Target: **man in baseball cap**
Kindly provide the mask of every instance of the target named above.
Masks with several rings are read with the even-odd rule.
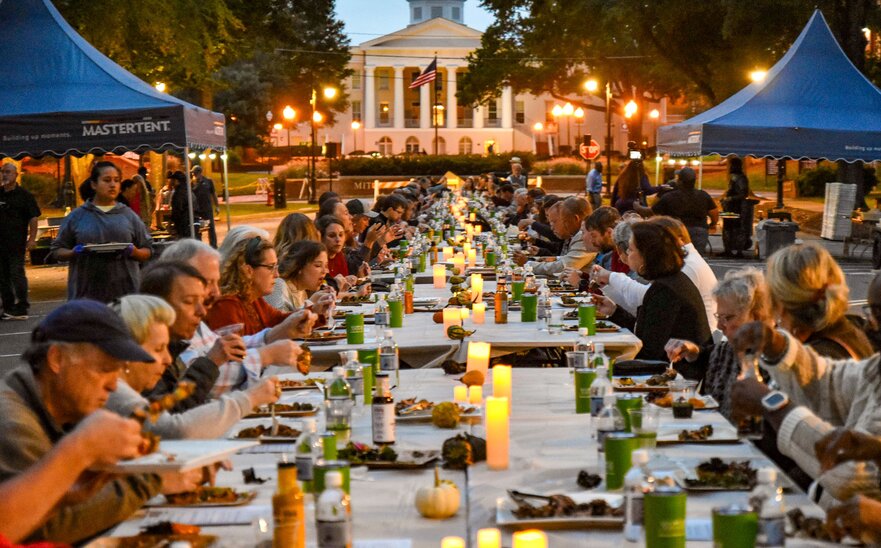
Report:
[[[153,362],[154,358],[137,344],[120,318],[107,305],[91,300],[76,300],[68,302],[49,314],[32,332],[31,344],[22,356],[28,363],[9,373],[0,384],[0,481],[5,481],[21,473],[48,453],[67,431],[103,406],[116,386],[119,373],[130,362]],[[160,491],[162,480],[156,475],[139,475],[117,479],[88,495],[86,501],[62,504],[33,536],[65,543],[77,543],[123,520]]]

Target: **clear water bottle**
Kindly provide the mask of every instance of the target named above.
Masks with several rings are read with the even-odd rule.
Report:
[[[547,286],[546,280],[542,279],[538,289],[537,316],[541,329],[546,330],[550,330],[551,308],[551,301],[550,290]]]
[[[523,276],[524,282],[524,293],[535,293],[537,289],[536,279],[531,265],[526,264],[524,268],[524,272]]]
[[[591,369],[595,367],[595,365],[592,359],[594,351],[594,344],[588,334],[588,328],[579,328],[579,336],[574,346],[573,350],[587,352],[588,354],[588,362],[587,367]]]
[[[760,547],[784,547],[786,537],[785,532],[785,506],[782,489],[777,484],[777,471],[773,468],[760,468],[757,474],[757,484],[750,494],[749,503],[758,516],[758,527],[755,546]]]
[[[599,416],[604,407],[606,395],[612,395],[614,399],[613,387],[608,377],[608,371],[606,367],[598,367],[596,377],[593,381],[590,387],[591,411],[591,416],[595,418]]]
[[[361,365],[358,360],[358,354],[357,350],[351,350],[340,353],[345,355],[345,361],[344,365],[345,377],[350,386],[354,396],[363,395],[364,393],[363,371]]]
[[[296,441],[296,453],[295,460],[297,467],[297,475],[299,480],[303,485],[303,491],[308,493],[313,492],[313,485],[312,487],[314,463],[322,456],[322,444],[321,439],[317,432],[317,424],[315,418],[308,417],[303,419],[303,431]]]
[[[392,330],[386,330],[383,337],[380,342],[379,350],[380,366],[380,371],[394,377],[396,385],[400,386],[399,367],[399,349],[394,339]]]
[[[384,332],[388,328],[389,322],[389,309],[385,294],[378,294],[378,299],[375,306],[374,323],[375,326],[376,340],[379,340]]]
[[[625,522],[624,535],[627,542],[639,543],[643,541],[644,535],[644,513],[643,509],[644,495],[654,490],[654,478],[647,468],[649,457],[648,451],[643,449],[634,450],[631,456],[632,467],[625,476],[624,481],[625,511]]]
[[[609,366],[610,362],[609,357],[605,354],[604,347],[604,343],[594,343],[594,352],[592,356],[592,360],[595,368],[598,369],[603,366],[606,370],[606,378],[608,378]]]
[[[618,432],[624,432],[626,424],[624,418],[616,404],[617,400],[615,394],[609,393],[603,399],[603,405],[596,418],[597,443],[598,449],[598,457],[600,461],[604,462],[604,444],[606,437],[610,434]]]
[[[352,413],[354,405],[354,398],[351,387],[345,378],[345,372],[343,367],[338,366],[333,369],[334,378],[326,390],[325,414],[326,418],[326,430],[335,434],[338,445],[342,446],[349,442],[351,431]]]

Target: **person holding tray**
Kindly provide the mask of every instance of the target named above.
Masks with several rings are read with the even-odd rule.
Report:
[[[135,212],[117,201],[121,187],[121,170],[111,162],[103,161],[95,164],[91,176],[91,187],[95,192],[95,196],[65,217],[51,248],[58,260],[70,262],[68,281],[68,300],[88,298],[104,302],[109,302],[124,295],[137,292],[140,282],[140,264],[149,260],[152,255],[151,238],[144,224]]]

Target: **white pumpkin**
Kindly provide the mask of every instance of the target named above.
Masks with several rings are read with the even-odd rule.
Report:
[[[445,480],[441,481],[439,477],[439,471],[437,467],[435,469],[435,479],[434,486],[421,488],[417,490],[415,500],[416,507],[422,516],[432,519],[444,519],[455,515],[459,508],[460,504],[460,493],[456,485],[450,481]]]

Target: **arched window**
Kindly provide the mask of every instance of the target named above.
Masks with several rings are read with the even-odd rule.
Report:
[[[378,142],[379,153],[384,156],[390,156],[393,154],[392,145],[392,139],[387,136],[382,136]]]
[[[437,140],[436,154],[441,155],[446,154],[445,144],[445,140],[443,137],[439,137]],[[433,138],[432,143],[432,149],[434,152],[435,146],[435,142]]]
[[[468,155],[472,154],[473,143],[471,138],[466,136],[460,139],[459,142],[458,153],[461,155]]]
[[[405,153],[418,154],[420,151],[420,147],[418,138],[411,136],[406,139],[405,146]]]

